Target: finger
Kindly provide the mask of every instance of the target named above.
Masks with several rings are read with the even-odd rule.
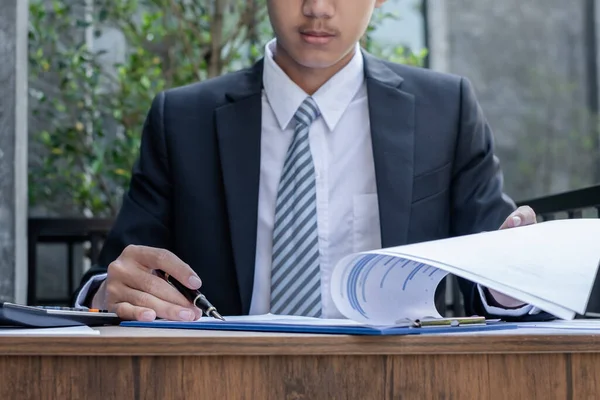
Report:
[[[522,212],[525,218],[524,219],[524,224],[528,225],[537,223],[537,216],[535,212],[531,207],[527,206],[523,206],[518,209],[523,211]]]
[[[535,224],[537,222],[535,213],[531,207],[527,206],[521,206],[508,217],[499,229],[512,228],[520,226]]]
[[[505,308],[514,308],[523,306],[527,304],[522,301],[509,296],[489,288],[487,289],[494,300],[501,306]]]
[[[194,306],[193,309],[195,313],[195,319],[197,320],[201,318],[203,314],[201,310],[198,308]]]
[[[123,253],[124,257],[131,258],[139,264],[150,270],[160,269],[172,276],[186,286],[192,289],[196,289],[200,288],[202,283],[197,274],[193,271],[189,265],[185,263],[177,256],[168,250],[144,246],[128,246]]]
[[[160,277],[150,273],[146,270],[139,268],[127,268],[122,270],[121,283],[130,288],[151,294],[165,301],[185,307],[191,307],[191,303],[181,293],[165,280]]]
[[[513,213],[512,222],[514,227],[519,226],[530,225],[536,223],[536,217],[535,213],[531,207],[527,206],[521,206]]]
[[[193,310],[195,315],[195,319],[201,318],[203,312],[194,305],[181,293],[174,287],[161,277],[145,272],[141,272],[141,274],[132,273],[131,275],[136,275],[125,279],[123,283],[131,288],[140,290],[140,291],[151,294],[158,298],[167,302]],[[128,285],[130,281],[133,285]]]
[[[111,300],[116,301],[121,301],[121,294],[129,288],[139,290],[143,292],[149,293],[166,301],[186,307],[190,307],[191,303],[177,290],[170,284],[162,278],[151,273],[144,267],[140,265],[133,259],[119,259],[109,265],[109,276],[106,282],[110,282],[111,290]]]
[[[152,309],[133,305],[127,302],[117,302],[110,306],[105,307],[109,310],[114,312],[121,307],[126,307],[121,312],[125,316],[123,317],[118,313],[122,319],[131,319],[143,321],[153,321],[156,317],[156,312]],[[126,293],[127,290],[135,290],[122,284],[112,284],[110,292],[112,298],[119,297],[123,297],[123,293]],[[194,320],[199,319],[202,315],[202,311],[188,301],[182,296],[183,300],[181,303],[176,303],[186,309],[191,309],[194,314]]]
[[[114,305],[110,311],[116,312],[119,317],[123,320],[151,321],[155,320],[156,314],[153,310],[143,307],[135,306],[129,303],[125,302],[121,302]]]
[[[165,301],[151,294],[134,289],[128,288],[123,297],[124,301],[136,306],[154,310],[157,317],[175,321],[192,321],[196,319],[196,311],[191,307],[185,307]]]
[[[106,292],[107,296],[106,302],[109,304],[123,301],[123,294],[129,290],[134,289],[151,294],[170,303],[176,304],[194,310],[195,319],[202,317],[202,311],[196,307],[171,285],[163,279],[153,274],[149,273],[147,268],[138,265],[134,259],[120,258],[109,265],[109,278],[103,283],[108,283]]]

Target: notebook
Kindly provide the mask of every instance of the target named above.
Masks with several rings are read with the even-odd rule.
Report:
[[[487,232],[348,255],[335,266],[331,280],[331,293],[334,303],[345,319],[315,321],[279,316],[235,317],[223,322],[202,319],[198,322],[186,323],[163,321],[122,323],[129,326],[146,326],[209,329],[295,331],[327,333],[371,334],[375,335],[443,332],[454,329],[511,329],[509,324],[496,323],[490,324],[429,327],[425,329],[415,327],[414,321],[425,318],[443,320],[434,303],[435,290],[447,273],[453,274],[533,305],[561,319],[570,320],[577,314],[600,315],[597,302],[589,301],[598,295],[597,272],[600,261],[600,219],[573,219],[550,221],[517,228]]]
[[[409,321],[388,325],[377,325],[365,324],[347,319],[327,319],[307,317],[266,314],[267,315],[237,316],[226,316],[226,321],[222,321],[209,317],[203,317],[197,321],[193,322],[158,320],[150,322],[132,321],[124,321],[120,325],[130,327],[163,328],[211,330],[290,333],[334,334],[380,336],[389,335],[408,335],[468,332],[478,332],[492,330],[506,330],[519,328],[516,324],[504,324],[497,321],[484,321],[480,323],[470,323],[461,325],[457,319],[444,319],[445,325],[438,325],[418,326],[418,321]]]

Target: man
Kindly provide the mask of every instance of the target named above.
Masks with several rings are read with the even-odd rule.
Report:
[[[152,271],[160,268],[189,287],[201,289],[223,315],[274,313],[342,318],[332,301],[328,284],[334,264],[348,253],[521,225],[535,222],[535,214],[527,206],[518,210],[502,191],[502,176],[493,151],[492,136],[468,82],[462,78],[385,62],[361,51],[357,43],[365,31],[374,9],[386,0],[268,0],[268,10],[276,39],[265,47],[265,58],[249,69],[159,94],[154,100],[144,127],[141,149],[121,211],[103,249],[100,265],[85,275],[76,303],[114,310],[124,319],[152,320],[157,317],[190,321],[201,313]],[[467,282],[461,282],[468,313],[522,316],[536,312],[531,306]]]

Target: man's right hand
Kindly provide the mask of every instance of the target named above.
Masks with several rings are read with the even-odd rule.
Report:
[[[129,245],[117,259],[108,266],[107,278],[99,288],[92,301],[92,307],[105,309],[117,313],[122,320],[130,320],[151,321],[158,317],[170,320],[190,321],[198,319],[201,315],[201,311],[190,303],[186,298],[167,282],[153,273],[155,269],[160,269],[172,276],[180,282],[191,289],[199,289],[202,283],[197,274],[185,263],[175,255],[167,250],[149,247]]]

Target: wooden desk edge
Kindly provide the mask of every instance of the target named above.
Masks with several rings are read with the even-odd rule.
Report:
[[[600,353],[600,335],[583,334],[569,335],[476,335],[386,336],[368,337],[337,335],[322,335],[250,334],[212,331],[206,332],[175,330],[144,330],[135,328],[115,330],[100,328],[101,335],[71,336],[0,336],[0,356],[38,356],[43,355],[74,356],[260,356],[305,355],[403,355],[541,353]]]

